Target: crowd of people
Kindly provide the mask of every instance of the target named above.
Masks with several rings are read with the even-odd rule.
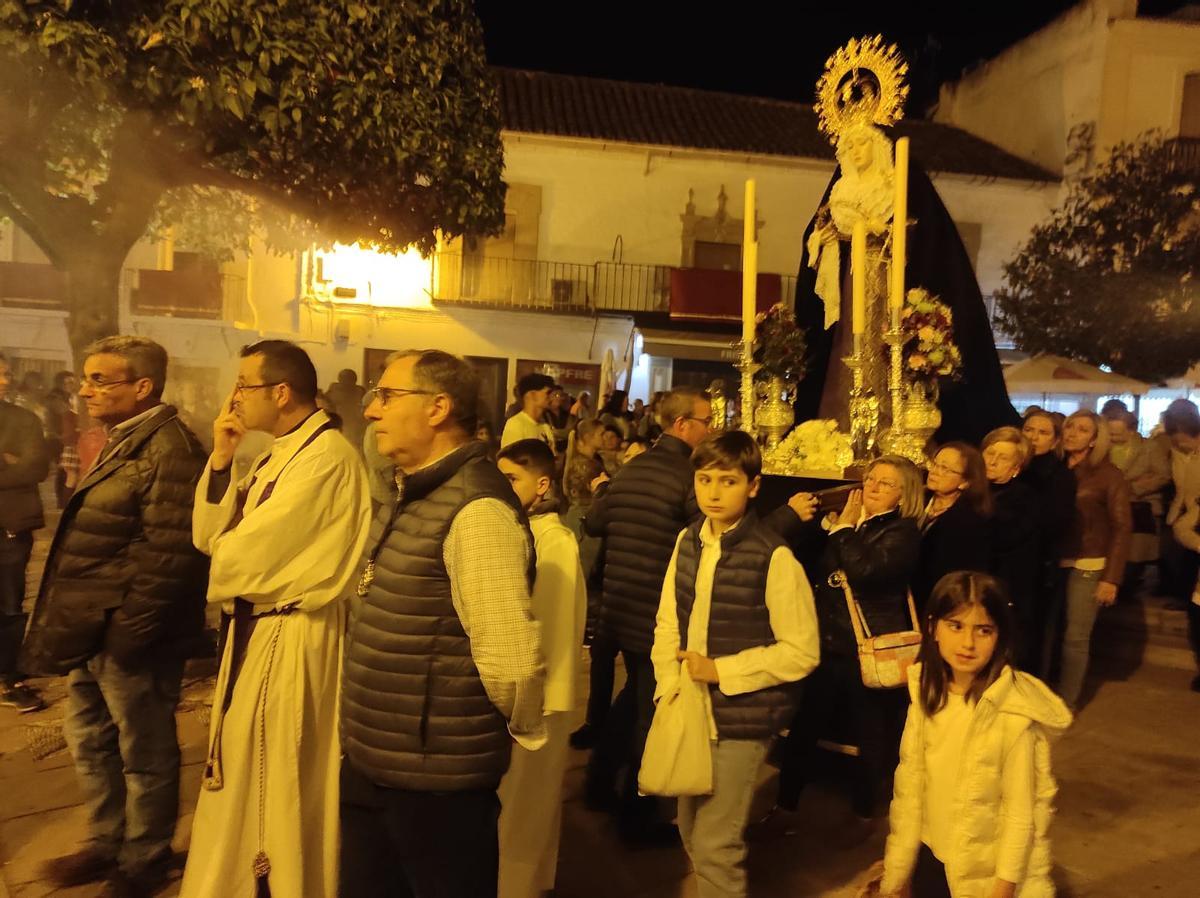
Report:
[[[143,337],[111,337],[88,348],[80,376],[60,375],[39,416],[0,358],[1,701],[26,712],[43,707],[25,675],[66,676],[65,733],[88,809],[89,841],[48,864],[44,875],[59,888],[102,880],[112,896],[154,895],[170,875],[181,771],[175,719],[185,660],[211,651],[205,608],[220,609],[220,662],[202,784],[181,889],[186,898],[249,894],[285,896],[536,896],[555,888],[563,779],[571,746],[589,752],[585,798],[590,810],[612,814],[628,844],[683,844],[703,898],[746,895],[747,827],[788,830],[823,738],[856,747],[846,844],[869,837],[890,806],[890,829],[878,895],[1052,894],[1047,829],[1054,784],[1046,746],[1080,707],[1096,615],[1156,561],[1165,591],[1186,606],[1200,659],[1200,600],[1194,599],[1200,544],[1200,410],[1184,399],[1169,406],[1159,431],[1145,439],[1120,403],[1063,416],[1033,407],[1020,428],[998,427],[977,446],[956,442],[937,447],[925,470],[898,456],[875,458],[829,511],[827,496],[798,491],[780,508],[757,510],[763,458],[750,435],[714,428],[711,396],[682,386],[642,403],[615,389],[594,410],[588,393],[572,399],[544,373],[521,377],[498,444],[478,414],[479,379],[465,360],[438,350],[396,352],[370,391],[347,372],[323,395],[308,354],[288,341],[265,340],[242,349],[236,382],[204,442],[162,400],[168,361],[164,348]],[[38,487],[54,465],[62,512],[28,622],[23,605],[33,531],[44,525]],[[70,458],[75,391],[105,439],[92,458]],[[689,750],[670,759],[648,752],[696,694]],[[781,767],[775,808],[766,822],[748,821],[759,770],[769,761]],[[591,658],[586,723],[571,733],[585,643]],[[272,438],[243,475],[235,465],[254,431]],[[899,671],[886,682],[863,659],[874,651]],[[614,697],[618,655],[626,678]]]

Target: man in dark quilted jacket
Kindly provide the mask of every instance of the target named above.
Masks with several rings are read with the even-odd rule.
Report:
[[[185,660],[202,645],[207,561],[192,545],[191,521],[194,487],[207,458],[198,441],[162,399],[168,353],[156,343],[143,337],[111,337],[97,342],[86,350],[80,392],[90,417],[104,425],[108,441],[64,509],[50,551],[22,651],[22,666],[28,673],[68,675],[64,732],[74,760],[89,818],[89,838],[80,851],[48,862],[43,875],[61,889],[107,879],[112,895],[150,896],[165,882],[178,807],[180,758],[174,719]]]
[[[674,828],[663,825],[657,818],[654,799],[637,797],[636,778],[654,710],[655,677],[650,654],[662,585],[679,532],[700,516],[694,490],[690,453],[707,437],[712,405],[708,394],[693,387],[679,387],[667,394],[659,404],[659,422],[664,432],[654,446],[622,467],[612,482],[600,488],[584,522],[588,534],[606,539],[600,631],[620,648],[627,676],[625,687],[615,700],[588,768],[587,801],[592,808],[616,804],[622,835],[634,844],[659,843],[677,838]],[[626,767],[625,787],[618,802],[612,793],[619,768]]]

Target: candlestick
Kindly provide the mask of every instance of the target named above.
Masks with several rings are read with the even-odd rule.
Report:
[[[865,328],[866,306],[866,222],[860,219],[853,225],[851,246],[852,284],[852,333],[856,335],[864,333]]]
[[[907,207],[909,156],[909,138],[899,138],[895,146],[895,164],[894,168],[895,190],[893,217],[892,262],[890,292],[890,303],[892,315],[892,328],[898,328],[901,309],[904,303],[905,283]]]

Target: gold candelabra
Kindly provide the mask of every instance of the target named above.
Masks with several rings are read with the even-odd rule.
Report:
[[[865,388],[863,372],[864,358],[862,333],[853,335],[853,347],[851,356],[843,358],[843,362],[851,371],[852,381],[848,411],[849,415],[851,444],[855,462],[860,463],[868,461],[872,456],[874,450],[879,419],[879,398]]]
[[[757,438],[757,431],[755,421],[756,398],[754,387],[754,377],[756,366],[753,360],[753,343],[742,340],[740,346],[740,361],[738,366],[741,375],[740,394],[740,409],[741,429],[753,437]]]

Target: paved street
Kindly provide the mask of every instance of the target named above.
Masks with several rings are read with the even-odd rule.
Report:
[[[1061,784],[1053,836],[1060,894],[1069,898],[1194,898],[1200,890],[1200,696],[1187,690],[1190,677],[1182,635],[1182,612],[1165,612],[1159,599],[1117,608],[1101,625],[1096,642],[1112,648],[1093,682],[1094,698],[1055,749],[1054,764]],[[3,878],[13,898],[40,898],[54,893],[67,898],[89,898],[99,893],[96,887],[57,892],[37,880],[37,866],[45,859],[73,849],[82,834],[82,812],[69,756],[61,749],[38,761],[30,748],[53,749],[62,712],[62,681],[41,682],[52,704],[48,711],[22,716],[0,708],[0,856]],[[580,799],[585,754],[575,752],[569,777],[557,897],[562,898],[689,898],[695,894],[681,850],[624,850],[609,818],[586,811]],[[847,898],[854,895],[867,867],[881,855],[883,833],[852,850],[837,850],[839,829],[850,813],[834,782],[808,790],[803,799],[801,832],[751,846],[752,895],[758,898]],[[182,812],[176,846],[186,847],[204,750],[210,681],[203,666],[189,670],[179,720],[184,762]],[[767,771],[757,800],[763,811],[769,806],[774,784]],[[1143,656],[1157,663],[1138,663]]]

